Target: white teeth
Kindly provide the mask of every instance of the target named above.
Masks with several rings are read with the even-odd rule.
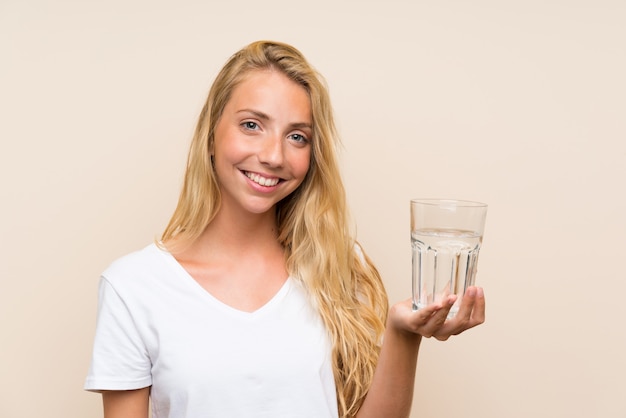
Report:
[[[247,172],[245,172],[245,175],[253,181],[263,186],[269,187],[271,186],[275,186],[279,181],[279,179],[277,178],[270,179],[263,177],[258,174]]]

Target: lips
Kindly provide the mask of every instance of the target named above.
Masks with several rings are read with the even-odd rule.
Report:
[[[244,175],[254,182],[262,186],[269,187],[275,186],[279,183],[281,179],[276,177],[272,178],[263,177],[257,173],[255,173],[244,171]]]

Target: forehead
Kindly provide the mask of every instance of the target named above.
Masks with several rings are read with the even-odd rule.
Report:
[[[274,69],[252,70],[245,75],[242,81],[235,86],[225,107],[235,111],[245,108],[252,107],[260,111],[286,112],[293,115],[310,121],[311,115],[311,102],[307,90],[301,85],[290,79],[283,73]]]

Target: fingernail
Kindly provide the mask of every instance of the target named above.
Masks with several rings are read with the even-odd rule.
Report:
[[[477,296],[480,297],[484,297],[484,290],[482,288],[478,288],[477,291]]]
[[[466,292],[467,296],[472,297],[474,297],[476,294],[476,288],[472,287],[469,287]]]

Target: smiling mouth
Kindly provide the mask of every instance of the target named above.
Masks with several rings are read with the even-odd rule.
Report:
[[[247,177],[254,182],[260,185],[267,187],[271,187],[276,185],[280,182],[281,178],[266,178],[256,173],[252,173],[250,172],[244,171],[245,176]]]

